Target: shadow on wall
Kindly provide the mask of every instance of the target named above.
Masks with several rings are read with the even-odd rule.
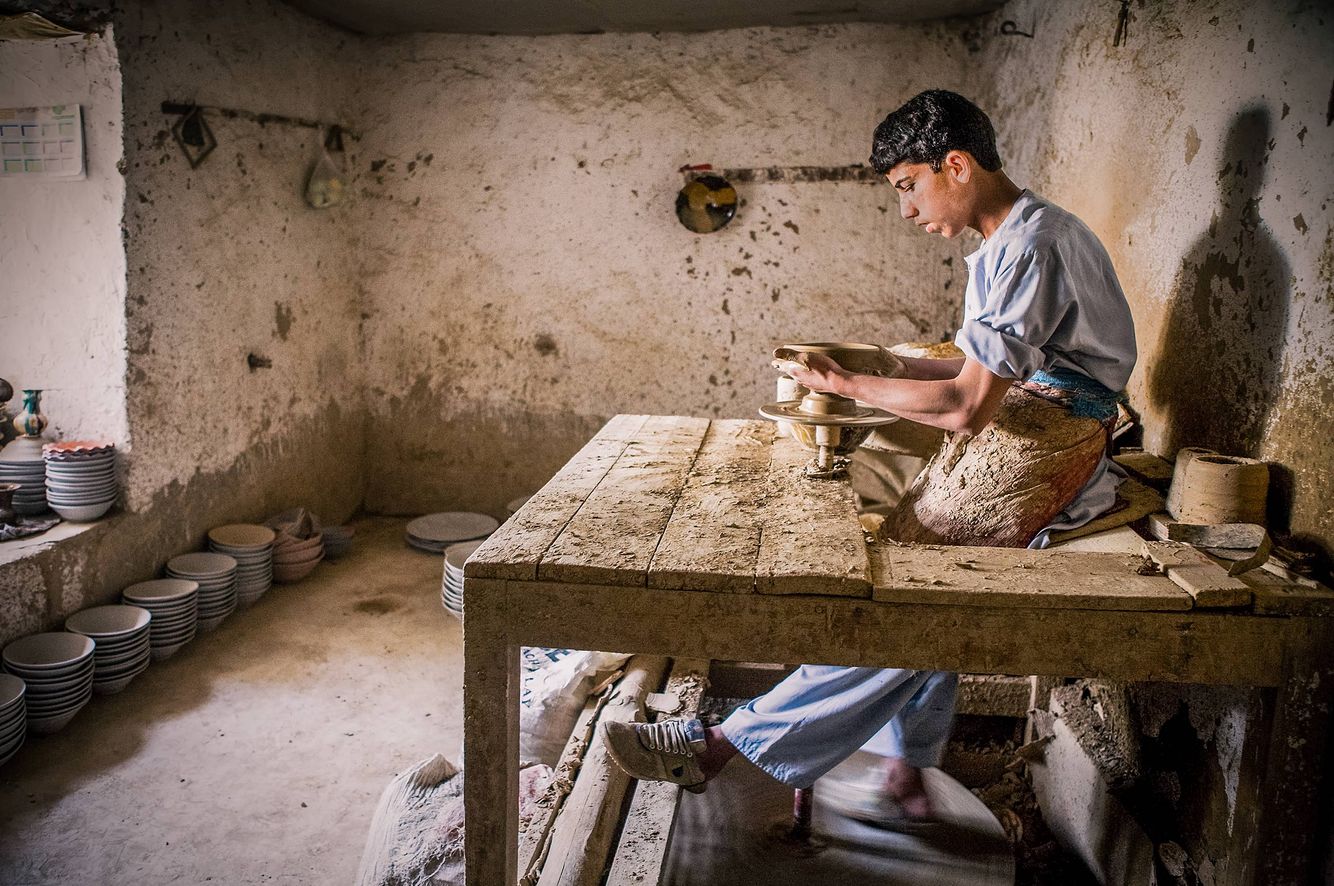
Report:
[[[1236,115],[1230,127],[1218,175],[1219,203],[1208,227],[1183,258],[1148,383],[1151,397],[1166,409],[1166,455],[1183,446],[1205,446],[1231,454],[1256,457],[1271,413],[1280,395],[1282,354],[1290,299],[1290,274],[1286,257],[1261,223],[1258,205],[1270,152],[1271,123],[1269,110],[1253,106]]]

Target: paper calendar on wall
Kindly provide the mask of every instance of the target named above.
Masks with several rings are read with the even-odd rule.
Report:
[[[83,130],[80,105],[57,105],[48,107],[0,109],[0,176],[47,177],[81,180],[85,175]]]

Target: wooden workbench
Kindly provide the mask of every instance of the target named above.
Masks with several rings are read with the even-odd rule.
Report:
[[[564,468],[470,558],[466,566],[465,673],[466,840],[469,884],[484,886],[516,883],[519,648],[524,644],[717,659],[813,663],[1262,687],[1273,727],[1239,789],[1233,848],[1248,863],[1232,866],[1234,884],[1299,882],[1307,858],[1333,683],[1330,592],[1262,577],[1229,609],[1202,608],[1182,581],[1151,573],[1140,555],[869,544],[857,520],[847,483],[806,480],[800,471],[810,455],[768,422],[624,415],[612,419]]]

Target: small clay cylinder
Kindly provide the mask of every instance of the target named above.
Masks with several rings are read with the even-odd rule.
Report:
[[[1190,463],[1198,456],[1216,454],[1215,450],[1201,447],[1183,447],[1178,451],[1174,467],[1173,476],[1169,490],[1166,503],[1169,513],[1176,519],[1181,520],[1180,512],[1182,493],[1186,484],[1186,470]]]
[[[1214,454],[1196,455],[1186,467],[1176,517],[1180,522],[1201,524],[1248,523],[1264,525],[1269,477],[1267,464],[1254,459]]]

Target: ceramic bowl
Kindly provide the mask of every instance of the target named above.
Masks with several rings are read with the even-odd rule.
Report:
[[[23,680],[13,675],[0,673],[0,720],[2,720],[6,712],[20,703],[24,697],[26,688]]]
[[[232,573],[237,566],[236,559],[227,555],[209,552],[194,552],[171,558],[166,564],[167,568],[178,577],[188,575],[199,580],[221,578]]]
[[[312,551],[321,547],[323,543],[322,532],[305,539],[300,539],[280,533],[274,545],[273,552],[274,559],[294,556],[304,552]]]
[[[69,617],[65,623],[67,630],[95,638],[112,638],[132,633],[148,626],[151,621],[150,611],[137,606],[113,604],[93,607],[77,612]]]
[[[140,605],[151,610],[174,603],[179,604],[198,592],[199,586],[198,582],[194,580],[167,578],[136,583],[125,588],[122,593],[122,597],[132,604]]]
[[[33,734],[43,735],[52,734],[59,731],[69,724],[81,709],[83,705],[79,705],[69,712],[54,716],[47,717],[29,718],[27,722],[28,731]]]
[[[268,527],[255,524],[228,524],[211,529],[208,533],[208,542],[242,550],[267,547],[275,541],[276,533]]]
[[[108,500],[100,504],[82,505],[73,506],[52,504],[51,508],[64,519],[71,522],[92,522],[103,516],[114,505],[114,500]]]
[[[6,664],[28,671],[57,671],[77,666],[92,655],[94,644],[90,638],[71,632],[46,632],[32,635],[16,640],[5,646],[0,656]]]

